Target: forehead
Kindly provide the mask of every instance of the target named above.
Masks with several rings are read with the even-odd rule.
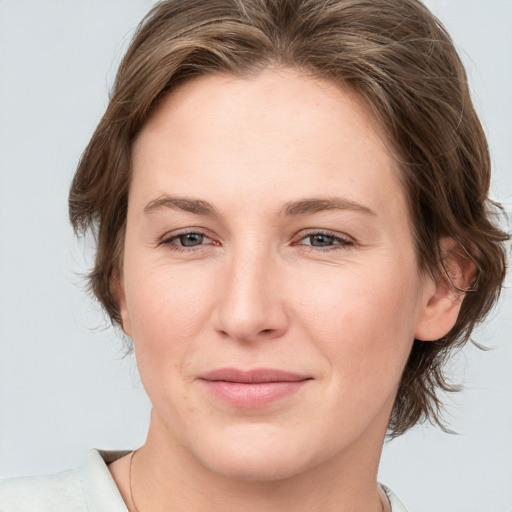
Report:
[[[146,135],[170,125],[170,115],[180,127],[180,135],[184,138],[192,133],[195,136],[206,136],[210,141],[224,134],[213,130],[216,122],[223,123],[223,128],[235,127],[242,125],[253,130],[233,133],[237,141],[249,140],[251,134],[271,128],[273,136],[285,130],[291,135],[310,139],[319,128],[333,128],[332,137],[345,137],[351,133],[361,141],[369,138],[389,151],[388,138],[380,123],[364,104],[361,97],[349,87],[334,82],[307,76],[294,69],[276,68],[267,70],[248,78],[222,73],[204,75],[184,82],[161,100],[143,127],[142,132]],[[329,125],[325,123],[336,120],[339,122]],[[344,106],[344,116],[338,115]]]
[[[230,190],[240,197],[257,199],[258,191],[270,197],[279,191],[288,195],[306,196],[340,194],[354,200],[366,199],[375,206],[388,207],[389,199],[383,196],[396,194],[399,185],[398,167],[391,155],[386,137],[377,121],[354,92],[331,82],[306,77],[293,70],[278,69],[265,71],[258,75],[247,79],[224,74],[208,75],[187,82],[163,99],[140,133],[133,147],[133,184],[144,182],[144,189],[153,188],[153,194],[173,186],[173,193],[190,195],[191,186],[207,194],[215,190],[217,200],[223,197],[216,188],[222,181],[225,194]]]

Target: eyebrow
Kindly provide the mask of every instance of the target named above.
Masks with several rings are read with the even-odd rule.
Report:
[[[288,216],[294,216],[318,213],[323,211],[344,210],[350,210],[376,216],[376,212],[368,207],[359,203],[343,198],[310,198],[286,203],[281,210],[281,215]],[[185,211],[193,214],[220,218],[221,216],[215,207],[210,203],[206,201],[197,199],[176,197],[165,195],[157,198],[149,202],[144,209],[144,213],[148,214],[163,208],[170,208]]]
[[[288,216],[312,214],[324,211],[341,210],[351,210],[374,216],[377,216],[376,212],[368,207],[359,203],[343,198],[334,197],[336,198],[313,198],[290,202],[285,205],[280,213],[283,215]]]
[[[199,215],[215,217],[220,217],[219,213],[213,205],[207,201],[195,199],[175,197],[165,195],[157,198],[149,202],[144,209],[144,213],[148,214],[163,208],[172,208],[170,209],[180,210]]]

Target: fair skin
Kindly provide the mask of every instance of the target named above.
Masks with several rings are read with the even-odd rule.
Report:
[[[415,337],[426,340],[440,338],[454,324],[460,305],[448,287],[439,285],[418,270],[406,200],[384,133],[354,94],[333,84],[308,78],[292,70],[267,70],[247,80],[226,75],[210,75],[190,81],[162,101],[135,141],[123,263],[118,290],[123,329],[133,340],[140,375],[153,406],[148,439],[135,456],[132,469],[132,488],[138,511],[214,511],[376,512],[382,510],[376,480],[381,448],[400,378]],[[134,510],[128,483],[129,460],[124,457],[109,467],[130,510]],[[246,382],[249,370],[258,370],[254,382]],[[287,374],[264,377],[278,370]]]

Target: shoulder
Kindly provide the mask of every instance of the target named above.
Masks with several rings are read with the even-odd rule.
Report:
[[[47,476],[9,478],[0,480],[0,512],[102,512],[107,509],[111,512],[126,512],[127,510],[107,467],[107,463],[124,454],[124,452],[100,452],[93,449],[89,454],[83,467],[78,469],[73,469]]]
[[[54,475],[37,477],[22,477],[5,479],[0,481],[0,511],[5,512],[41,512],[45,511],[62,512],[66,511],[73,512],[83,512],[87,510],[84,499],[80,476],[80,470],[76,469],[62,472]]]

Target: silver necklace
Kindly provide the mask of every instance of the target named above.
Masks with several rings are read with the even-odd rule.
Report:
[[[132,466],[133,460],[135,453],[139,450],[133,450],[130,457],[129,472],[129,487],[131,503],[135,512],[139,512],[138,511],[133,495],[132,484]]]

